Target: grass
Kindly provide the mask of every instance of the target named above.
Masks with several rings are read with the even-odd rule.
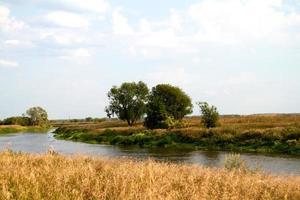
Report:
[[[279,153],[300,154],[300,115],[253,115],[249,116],[223,116],[220,120],[220,127],[209,129],[204,128],[199,117],[184,118],[184,128],[164,130],[146,130],[140,123],[133,127],[127,127],[126,123],[117,120],[105,121],[98,123],[88,123],[84,122],[76,123],[68,123],[55,124],[59,127],[56,131],[56,138],[92,143],[100,143],[116,145],[136,145],[142,147],[167,147],[186,148],[212,150],[224,150],[250,152]]]
[[[0,134],[16,133],[23,132],[46,132],[50,129],[48,128],[36,126],[28,126],[12,125],[0,125]]]
[[[96,157],[76,156],[64,156],[54,153],[50,153],[42,155],[35,154],[13,153],[8,151],[0,152],[0,199],[45,199],[49,200],[60,199],[148,199],[185,199],[189,200],[196,199],[272,199],[285,199],[296,200],[300,199],[300,176],[273,176],[258,172],[251,172],[236,169],[232,170],[206,168],[197,166],[182,164],[159,163],[150,160],[146,161],[136,161],[125,159],[108,159]]]

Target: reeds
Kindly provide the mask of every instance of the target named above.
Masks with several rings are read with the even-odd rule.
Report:
[[[16,153],[6,151],[0,153],[0,199],[45,199],[49,200],[56,199],[173,199],[241,199],[245,200],[250,199],[292,199],[296,200],[300,199],[300,177],[273,176],[261,173],[237,170],[215,169],[201,167],[190,165],[181,165],[166,163],[158,163],[150,160],[146,161],[135,161],[127,159],[110,159],[81,156],[65,156],[49,153],[44,155]]]

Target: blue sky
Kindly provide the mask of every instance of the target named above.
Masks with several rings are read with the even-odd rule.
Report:
[[[125,81],[144,81],[151,87],[159,83],[168,83],[179,86],[190,95],[194,103],[198,101],[206,101],[217,106],[221,114],[286,113],[300,112],[300,0],[191,0],[181,1],[167,0],[161,1],[117,0],[113,1],[103,0],[26,0],[1,0],[0,8],[0,118],[22,114],[31,106],[42,106],[48,111],[50,118],[105,117],[104,108],[107,104],[106,94],[112,85],[118,85]],[[194,107],[194,114],[198,114],[198,108]]]

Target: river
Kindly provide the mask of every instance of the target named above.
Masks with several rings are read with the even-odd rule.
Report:
[[[47,133],[19,133],[0,135],[0,150],[10,149],[14,151],[19,151],[33,153],[42,153],[47,152],[50,148],[55,150],[56,152],[64,154],[77,154],[98,155],[108,157],[125,157],[141,159],[145,159],[150,158],[161,161],[166,161],[180,163],[189,163],[212,167],[223,167],[225,158],[231,152],[219,151],[197,151],[176,149],[154,148],[123,147],[107,145],[91,144],[60,140],[56,140],[51,132]],[[279,154],[264,154],[240,153],[241,157],[250,168],[254,168],[259,167],[261,170],[275,174],[279,174],[300,175],[300,156],[295,156]]]

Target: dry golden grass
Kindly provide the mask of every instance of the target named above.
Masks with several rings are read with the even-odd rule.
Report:
[[[291,127],[296,128],[300,128],[300,114],[271,114],[267,115],[256,115],[234,116],[221,116],[219,122],[219,127],[243,130],[255,129],[278,128],[287,128]],[[115,128],[124,129],[129,128],[126,122],[118,120],[105,120],[98,122],[73,122],[67,121],[63,122],[57,121],[52,122],[52,125],[58,127],[64,127],[72,129],[96,130],[100,131],[104,129],[110,128],[117,129]],[[185,128],[197,129],[205,127],[201,123],[201,118],[198,116],[191,117],[186,117],[183,121],[185,125]],[[143,122],[139,122],[133,127],[130,129],[139,129],[143,128]]]
[[[44,155],[22,154],[17,154],[6,151],[0,153],[0,199],[45,199],[49,200],[54,199],[164,199],[235,199],[239,200],[256,199],[292,199],[296,200],[300,199],[300,177],[296,177],[272,176],[259,173],[252,173],[240,171],[228,171],[224,169],[213,169],[205,168],[189,165],[180,165],[147,161],[140,162],[129,160],[94,158],[82,156],[65,156],[49,154]]]
[[[0,128],[23,128],[23,126],[17,125],[0,125]]]
[[[219,121],[219,125],[224,128],[236,128],[245,130],[246,129],[250,129],[254,128],[256,129],[271,128],[280,127],[278,128],[295,127],[300,127],[300,115],[298,114],[289,114],[291,115],[285,114],[271,114],[273,115],[267,114],[269,115],[257,115],[225,116],[221,116]],[[199,127],[201,123],[201,121],[200,117],[188,117],[183,120],[188,124],[188,127]]]

